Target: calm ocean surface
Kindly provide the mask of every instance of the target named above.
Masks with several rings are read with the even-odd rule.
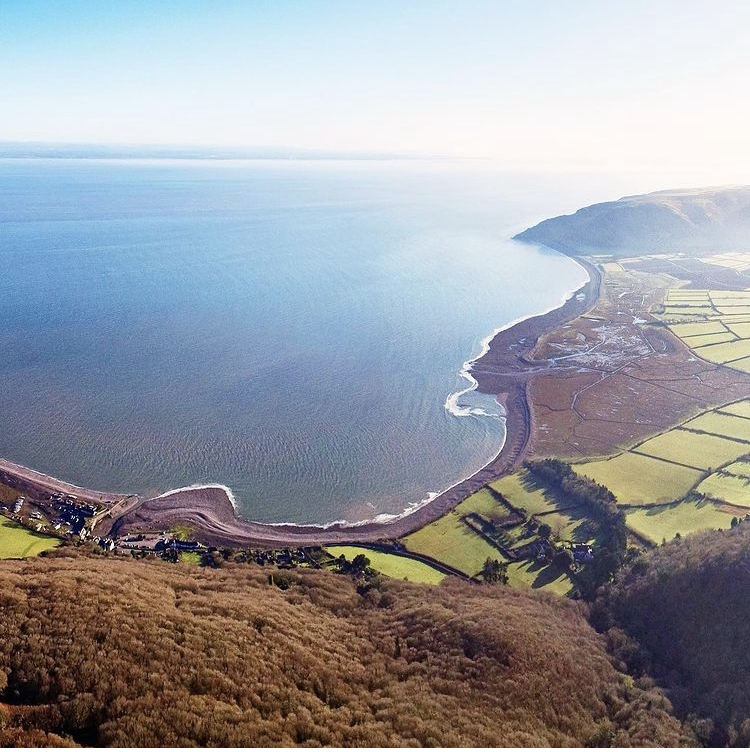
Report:
[[[0,160],[0,455],[85,486],[153,494],[193,483],[220,482],[232,487],[244,516],[263,521],[325,522],[344,518],[352,521],[398,512],[475,471],[499,451],[504,428],[493,399],[472,393],[459,398],[464,417],[445,410],[446,397],[468,385],[459,372],[490,332],[511,320],[553,307],[586,279],[584,271],[568,258],[507,240],[515,232],[547,216],[617,195],[626,183],[603,177],[509,175],[481,165],[431,162]]]

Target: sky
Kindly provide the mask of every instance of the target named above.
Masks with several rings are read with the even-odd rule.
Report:
[[[750,100],[748,96],[750,4],[744,0],[630,0],[623,2],[580,0],[316,0],[0,0],[0,141],[20,141],[277,146],[312,149],[492,158],[513,165],[559,165],[612,168],[632,166],[727,165],[750,171]]]

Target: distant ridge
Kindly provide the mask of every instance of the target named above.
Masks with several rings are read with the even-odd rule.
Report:
[[[681,251],[697,255],[708,252],[727,250],[750,250],[750,186],[728,186],[707,188],[667,190],[638,196],[631,196],[582,208],[573,214],[548,219],[516,235],[515,239],[541,244],[569,254],[584,253],[612,253],[616,255]]]

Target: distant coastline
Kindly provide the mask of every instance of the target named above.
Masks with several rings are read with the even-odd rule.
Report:
[[[303,149],[280,146],[271,146],[250,148],[203,145],[170,146],[157,144],[109,144],[26,142],[0,142],[0,159],[175,159],[198,160],[283,160],[288,159],[311,160],[419,160],[441,159],[440,155],[420,155],[397,153],[383,153],[360,151],[341,152],[328,150]]]

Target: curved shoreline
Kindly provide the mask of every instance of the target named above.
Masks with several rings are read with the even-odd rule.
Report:
[[[0,458],[0,481],[30,495],[61,492],[110,507],[111,513],[104,516],[97,529],[100,534],[120,535],[136,529],[162,530],[177,524],[192,526],[198,539],[214,545],[274,547],[367,542],[399,538],[439,518],[472,493],[509,471],[523,459],[533,435],[531,409],[527,394],[527,382],[530,375],[524,356],[544,334],[585,312],[598,301],[601,278],[599,270],[585,259],[572,258],[588,272],[589,280],[574,291],[556,308],[504,325],[483,341],[483,353],[465,364],[477,390],[496,396],[505,413],[506,436],[499,453],[478,471],[431,498],[423,500],[416,509],[408,509],[388,521],[375,519],[356,523],[335,522],[324,525],[251,522],[237,515],[230,489],[218,483],[173,489],[151,499],[141,499],[125,505],[117,503],[135,495],[108,493],[81,488]]]

